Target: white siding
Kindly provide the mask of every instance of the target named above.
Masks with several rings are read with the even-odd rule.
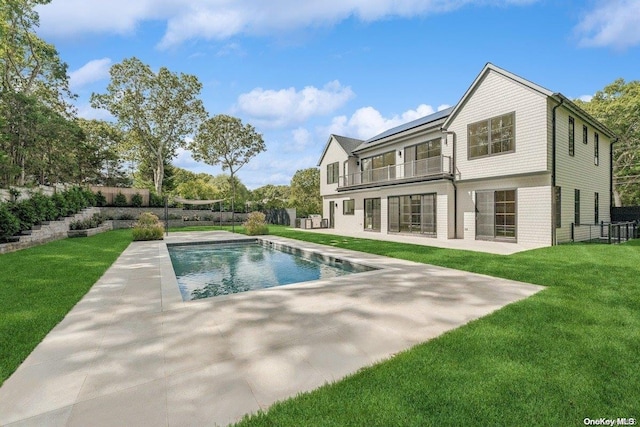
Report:
[[[580,209],[581,225],[594,224],[594,196],[597,191],[599,195],[599,221],[610,222],[610,152],[611,142],[606,136],[599,132],[599,165],[594,165],[594,128],[587,124],[588,132],[588,143],[584,145],[582,140],[584,122],[580,117],[561,106],[556,112],[556,185],[561,187],[561,228],[556,229],[556,238],[558,243],[571,241],[571,225],[574,221],[574,215],[575,189],[580,190]],[[569,156],[569,145],[568,136],[569,116],[574,117],[575,129],[575,143],[574,156]]]
[[[547,159],[547,104],[546,97],[490,69],[461,108],[449,127],[448,131],[454,131],[457,137],[456,148],[456,164],[459,174],[458,179],[463,180],[514,175],[548,170]],[[501,154],[480,158],[468,159],[468,125],[505,114],[515,112],[515,153]]]
[[[319,167],[320,167],[320,195],[323,196],[335,194],[339,183],[331,184],[327,184],[327,165],[335,162],[339,163],[340,176],[342,177],[343,163],[348,160],[348,156],[338,142],[332,137],[328,147]],[[328,218],[328,207],[326,214]]]
[[[549,246],[552,241],[552,217],[550,177],[547,174],[527,177],[509,178],[486,180],[458,184],[458,217],[462,219],[458,226],[458,238],[475,240],[475,192],[483,190],[501,190],[512,189],[516,190],[517,223],[516,228],[516,237],[519,244],[532,247]]]

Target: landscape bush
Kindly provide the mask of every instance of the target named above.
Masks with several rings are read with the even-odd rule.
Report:
[[[254,236],[255,235],[264,235],[269,233],[268,225],[266,223],[266,218],[264,213],[260,212],[251,212],[248,216],[246,221],[243,224],[244,227],[248,235]]]
[[[12,213],[19,221],[19,231],[32,229],[32,226],[38,222],[38,216],[34,207],[30,200],[26,199],[18,202],[15,202],[10,205],[10,209]]]
[[[136,241],[163,240],[164,228],[158,217],[150,212],[147,212],[140,215],[132,230],[133,234],[133,240]]]
[[[119,207],[124,207],[128,206],[127,198],[126,197],[123,193],[119,192],[118,192],[114,198],[113,203],[114,206]]]
[[[10,237],[20,231],[20,221],[11,213],[6,204],[0,202],[0,241],[6,241]]]
[[[51,221],[57,219],[57,211],[56,206],[51,197],[45,195],[39,192],[35,192],[31,194],[30,200],[36,212],[37,220],[37,224],[45,221]]]
[[[95,205],[99,207],[103,207],[106,206],[107,202],[106,198],[101,191],[97,191],[99,192],[95,193]]]
[[[141,207],[143,203],[143,196],[138,193],[137,193],[133,195],[131,199],[131,206],[136,207]]]
[[[87,219],[81,220],[72,221],[69,226],[69,230],[84,230],[98,227],[104,223],[105,219],[101,214],[95,213],[92,217]]]

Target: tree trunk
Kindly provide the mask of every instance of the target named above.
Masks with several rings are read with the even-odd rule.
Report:
[[[230,177],[232,189],[232,201],[231,206],[232,210],[231,214],[232,226],[232,232],[235,232],[235,187],[234,172],[231,168],[230,171]]]
[[[157,161],[156,166],[154,170],[154,182],[155,190],[158,196],[162,196],[162,185],[164,174],[164,162],[161,156],[158,155],[156,161]]]
[[[614,199],[614,206],[617,207],[621,207],[622,205],[621,198],[620,194],[617,189],[614,189],[613,193]]]

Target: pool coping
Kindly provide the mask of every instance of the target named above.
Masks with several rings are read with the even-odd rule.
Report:
[[[50,425],[56,426],[109,425],[225,425],[282,400],[338,380],[508,305],[539,292],[543,287],[535,285],[274,236],[263,238],[349,259],[357,263],[383,266],[381,270],[251,291],[218,298],[182,302],[168,254],[167,243],[244,238],[227,232],[173,233],[160,242],[133,242],[72,310],[46,337],[0,389],[0,424],[8,427]]]

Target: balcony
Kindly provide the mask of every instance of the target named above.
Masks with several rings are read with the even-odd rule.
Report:
[[[438,156],[425,159],[363,171],[340,177],[338,184],[338,190],[346,190],[356,188],[363,188],[407,182],[415,182],[448,177],[452,177],[452,159],[448,156]]]

